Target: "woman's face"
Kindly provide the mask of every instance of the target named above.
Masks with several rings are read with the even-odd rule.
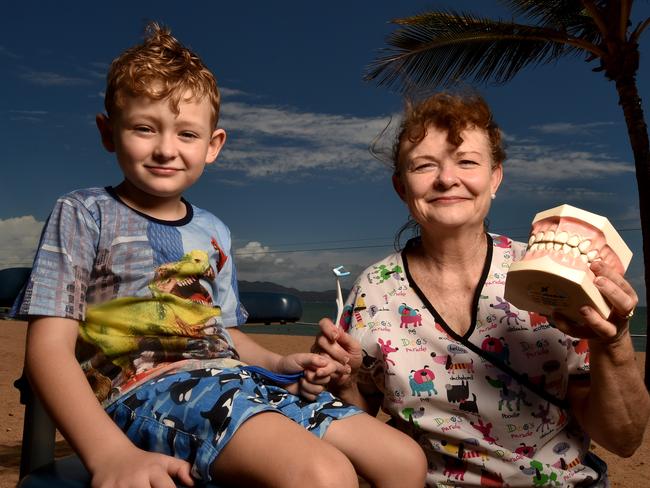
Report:
[[[502,177],[502,166],[498,163],[494,168],[487,133],[479,129],[467,129],[461,132],[462,144],[458,147],[453,147],[447,140],[447,132],[430,126],[423,140],[418,143],[403,142],[399,156],[400,172],[393,179],[395,189],[408,206],[411,215],[424,231],[431,229],[438,231],[476,227],[477,231],[483,229],[483,222],[488,213],[492,194],[496,193]]]

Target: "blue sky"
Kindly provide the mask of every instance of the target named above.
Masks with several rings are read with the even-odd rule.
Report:
[[[221,217],[232,229],[240,279],[271,281],[308,290],[333,288],[332,266],[342,264],[354,274],[391,251],[394,233],[406,219],[406,210],[391,188],[389,167],[370,156],[368,145],[403,105],[399,93],[362,81],[362,74],[394,27],[387,21],[433,8],[453,6],[496,17],[504,12],[495,1],[323,1],[157,2],[11,2],[3,6],[0,22],[0,156],[4,182],[0,198],[0,268],[30,264],[40,229],[58,195],[76,188],[117,184],[121,177],[113,157],[102,149],[94,123],[95,114],[103,110],[104,78],[110,61],[124,49],[141,40],[144,23],[153,18],[169,26],[176,37],[196,51],[217,76],[223,95],[221,123],[229,135],[225,151],[187,194],[189,200]],[[509,158],[505,164],[505,179],[490,214],[491,230],[525,240],[534,213],[566,202],[610,218],[635,254],[627,275],[642,297],[644,293],[637,191],[632,156],[614,86],[582,60],[577,58],[524,72],[508,85],[481,87],[507,137]],[[646,35],[641,42],[642,58],[638,82],[646,113],[650,70],[646,53],[650,48]],[[634,19],[650,16],[647,2],[635,2]]]

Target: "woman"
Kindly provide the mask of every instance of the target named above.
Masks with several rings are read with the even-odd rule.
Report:
[[[348,320],[340,330],[324,318],[315,347],[351,368],[352,372],[327,386],[344,399],[374,414],[381,405],[397,427],[415,437],[426,452],[429,465],[427,484],[482,486],[607,486],[606,465],[588,451],[590,438],[617,455],[630,456],[641,443],[650,410],[650,400],[634,361],[634,352],[628,329],[630,313],[638,302],[632,287],[605,262],[592,263],[596,286],[614,308],[607,321],[589,306],[581,308],[584,324],[574,324],[559,315],[552,317],[552,328],[545,317],[515,309],[503,299],[506,272],[512,262],[522,257],[527,245],[485,232],[484,221],[502,180],[504,155],[500,132],[481,97],[440,94],[408,107],[393,152],[394,168],[393,185],[419,229],[420,236],[408,241],[404,249],[369,267],[357,280],[348,299]],[[322,387],[322,379],[307,377],[302,388],[316,394]]]

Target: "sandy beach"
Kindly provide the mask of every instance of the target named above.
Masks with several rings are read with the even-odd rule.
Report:
[[[20,404],[18,391],[13,387],[13,381],[20,376],[22,368],[26,327],[24,322],[0,321],[0,356],[2,363],[0,370],[0,444],[0,488],[14,487],[18,480],[18,474],[23,417],[23,408]],[[650,485],[650,436],[647,430],[643,444],[633,457],[624,459],[611,454],[597,445],[593,446],[595,452],[608,462],[610,472],[610,477],[613,487],[628,488],[644,488]],[[280,353],[284,353],[307,350],[313,341],[313,337],[261,334],[255,334],[254,338],[264,346]],[[64,440],[60,439],[57,442],[57,453],[64,454],[70,452]],[[637,353],[638,366],[642,370],[646,353]]]

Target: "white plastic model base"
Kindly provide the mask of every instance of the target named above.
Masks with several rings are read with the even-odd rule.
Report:
[[[606,218],[568,205],[562,205],[537,214],[534,218],[527,251],[523,259],[513,264],[506,275],[505,299],[520,309],[550,316],[555,309],[576,322],[583,322],[578,309],[584,305],[590,305],[604,317],[608,317],[612,310],[593,283],[595,277],[589,266],[594,260],[603,260],[623,275],[632,257],[632,253],[614,228]]]

